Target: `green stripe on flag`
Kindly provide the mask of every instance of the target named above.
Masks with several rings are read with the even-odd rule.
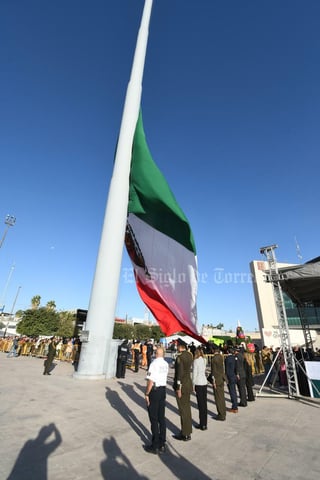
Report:
[[[195,244],[192,232],[187,219],[178,204],[163,175],[153,160],[146,141],[144,132],[141,112],[140,112],[134,136],[131,165],[128,212],[134,214],[142,220],[157,230],[172,238],[196,254]]]

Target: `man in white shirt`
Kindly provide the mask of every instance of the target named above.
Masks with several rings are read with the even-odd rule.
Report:
[[[165,351],[163,347],[158,347],[156,351],[156,357],[150,364],[147,374],[147,383],[145,397],[151,426],[152,440],[151,444],[144,447],[146,452],[156,454],[165,452],[166,432],[165,409],[166,389],[168,370],[168,363],[164,360]]]

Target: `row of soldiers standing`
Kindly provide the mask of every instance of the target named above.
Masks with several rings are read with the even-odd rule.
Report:
[[[210,376],[205,376],[206,364],[205,355],[201,346],[197,348],[194,355],[187,351],[187,347],[183,341],[178,341],[178,354],[175,363],[175,375],[173,388],[176,392],[178,406],[181,419],[181,431],[179,435],[174,436],[175,439],[186,441],[191,439],[192,425],[190,399],[190,395],[193,388],[196,393],[199,412],[199,424],[196,428],[203,430],[207,430],[207,381],[212,384],[215,400],[217,412],[215,419],[222,421],[226,420],[226,412],[227,412],[224,388],[225,381],[229,391],[231,403],[231,407],[228,411],[232,413],[238,413],[238,406],[246,407],[247,403],[255,400],[253,389],[253,379],[251,361],[252,354],[245,353],[242,347],[229,347],[223,353],[217,345],[211,346],[210,361]],[[199,385],[195,379],[192,374],[194,386],[192,388],[191,377],[191,367],[195,371],[195,364],[200,355],[205,362],[201,362],[203,371]],[[200,380],[199,369],[196,378]],[[238,397],[237,389],[241,400],[238,403]]]

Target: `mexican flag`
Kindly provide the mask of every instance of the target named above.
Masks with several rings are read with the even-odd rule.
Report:
[[[141,298],[158,322],[161,329],[166,336],[179,332],[183,332],[204,342],[197,329],[197,309],[196,305],[197,289],[197,261],[195,244],[189,224],[184,214],[179,206],[164,177],[152,159],[145,137],[141,114],[140,112],[135,132],[133,143],[131,166],[127,224],[125,241],[127,250],[133,265],[137,288]]]

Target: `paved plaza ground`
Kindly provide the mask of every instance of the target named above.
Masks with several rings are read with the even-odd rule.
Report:
[[[0,454],[0,480],[93,480],[97,479],[164,480],[178,479],[189,480],[297,480],[320,478],[320,404],[282,398],[260,396],[237,414],[228,413],[226,422],[219,422],[210,417],[216,413],[211,387],[208,394],[209,419],[207,432],[194,429],[191,442],[180,442],[173,439],[172,435],[179,432],[180,423],[172,383],[173,368],[170,368],[166,413],[168,432],[168,451],[161,455],[147,454],[142,445],[150,443],[150,429],[143,393],[145,389],[145,370],[141,368],[138,373],[128,370],[125,379],[81,380],[73,378],[73,366],[64,362],[57,362],[51,376],[43,376],[43,360],[30,357],[7,358],[5,354],[0,353],[0,405],[1,423]],[[195,395],[192,395],[192,411],[194,423],[199,422]]]

